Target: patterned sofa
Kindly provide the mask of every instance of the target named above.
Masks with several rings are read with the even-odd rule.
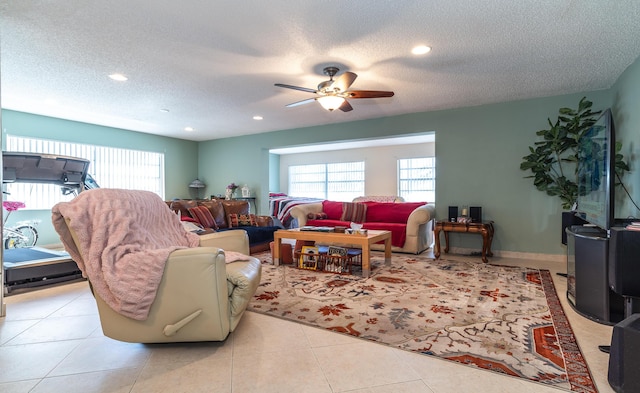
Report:
[[[431,203],[419,202],[378,202],[374,201],[356,202],[340,202],[324,200],[323,202],[299,205],[291,209],[291,214],[296,221],[298,226],[327,226],[331,227],[342,226],[350,227],[351,222],[362,223],[364,229],[379,230],[388,230],[392,232],[392,251],[399,252],[417,254],[421,253],[433,245],[433,221],[435,217],[435,205]],[[384,246],[380,244],[371,248],[383,251]]]
[[[216,199],[208,200],[189,200],[179,199],[166,202],[170,209],[180,214],[182,220],[194,222],[209,232],[215,232],[231,230],[245,230],[248,236],[251,254],[269,250],[269,244],[273,239],[273,233],[282,227],[274,225],[273,217],[268,216],[260,216],[250,213],[249,201]]]

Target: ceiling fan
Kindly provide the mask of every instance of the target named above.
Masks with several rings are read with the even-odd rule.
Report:
[[[353,108],[347,100],[347,98],[357,99],[366,98],[392,97],[395,93],[390,91],[355,90],[349,92],[348,89],[358,76],[354,73],[346,71],[334,80],[333,78],[339,70],[337,67],[330,66],[323,69],[323,73],[331,78],[327,81],[321,82],[316,89],[295,86],[284,84],[276,83],[275,86],[317,94],[317,97],[307,99],[286,105],[288,107],[293,107],[317,101],[326,109],[330,111],[337,109],[346,112],[353,110]]]

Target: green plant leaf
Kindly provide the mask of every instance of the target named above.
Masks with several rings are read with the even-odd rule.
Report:
[[[535,141],[533,147],[529,146],[529,154],[523,157],[520,166],[521,170],[531,172],[523,178],[532,178],[535,187],[551,196],[560,198],[563,208],[570,208],[577,199],[578,193],[577,180],[577,151],[580,139],[595,123],[601,111],[591,111],[592,103],[584,97],[579,101],[577,109],[563,107],[558,110],[558,118],[554,121],[547,117],[548,129],[539,130],[535,133],[541,140]],[[615,168],[616,172],[621,177],[629,168],[622,154],[617,153],[621,150],[622,143],[616,142]]]

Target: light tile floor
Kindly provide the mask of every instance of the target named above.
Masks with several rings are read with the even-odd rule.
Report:
[[[132,344],[114,341],[102,335],[95,305],[86,282],[73,282],[11,295],[5,298],[7,305],[7,316],[0,319],[0,392],[134,393],[143,392],[261,392],[346,392],[359,393],[414,392],[437,393],[470,392],[512,392],[525,393],[556,392],[560,390],[535,383],[392,348],[343,335],[250,312],[246,313],[237,329],[225,342],[153,345]],[[608,356],[597,349],[598,345],[609,344],[613,327],[596,323],[576,314],[566,301],[566,279],[554,273],[566,271],[565,263],[492,257],[491,263],[545,268],[552,272],[557,291],[600,392],[613,392],[607,381]]]

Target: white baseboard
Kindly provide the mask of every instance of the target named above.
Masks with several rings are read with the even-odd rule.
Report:
[[[566,263],[567,258],[566,254],[551,254],[531,253],[508,251],[493,251],[494,257],[511,258],[523,259],[540,260]],[[455,254],[469,255],[473,252],[478,252],[478,249],[472,249],[457,247],[450,247],[450,253]]]

